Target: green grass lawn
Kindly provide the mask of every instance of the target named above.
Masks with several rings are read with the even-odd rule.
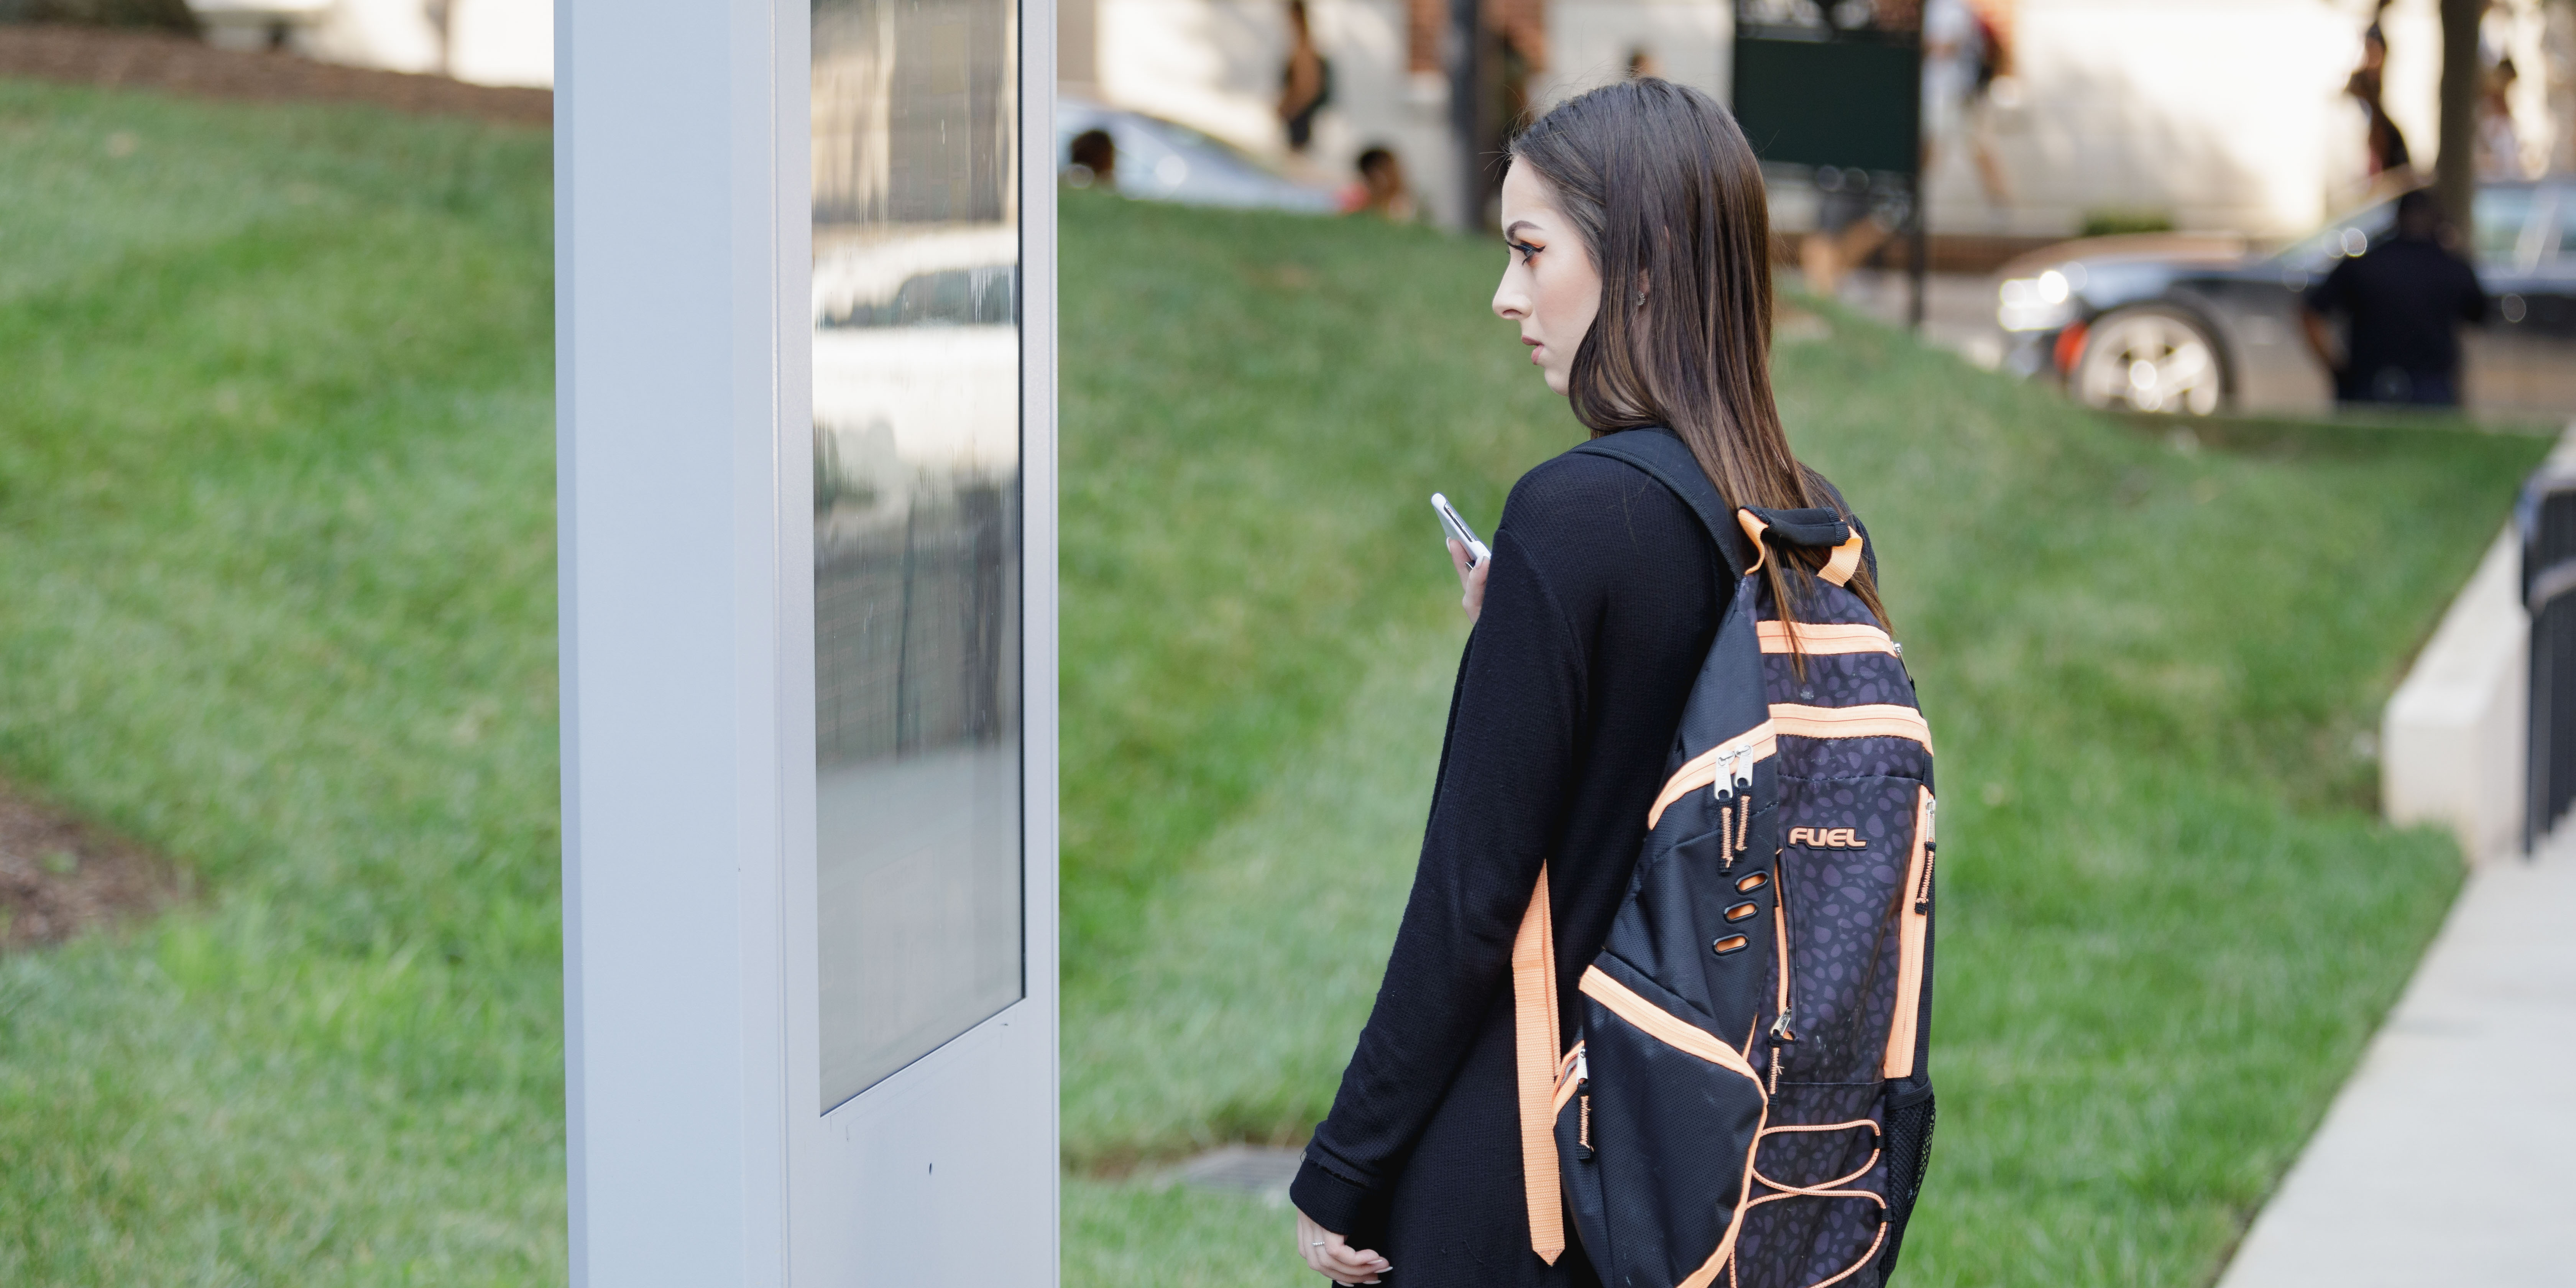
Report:
[[[349,109],[220,106],[0,82],[0,771],[181,858],[206,897],[148,928],[0,960],[0,1284],[548,1283],[564,1273],[553,676],[549,144],[543,134]],[[2388,1005],[2458,878],[2447,840],[2380,828],[2358,737],[2540,450],[2536,442],[2427,432],[2287,430],[2177,446],[1835,315],[1836,340],[1788,346],[1778,361],[1792,435],[1862,508],[1882,542],[1890,599],[1941,741],[1947,859],[1935,1067],[1944,1101],[1931,1188],[1908,1244],[1909,1284],[2193,1284],[2207,1278]],[[1224,1139],[1297,1140],[1322,1111],[1372,992],[1411,869],[1462,625],[1424,498],[1437,487],[1488,527],[1512,479],[1578,435],[1484,306],[1500,251],[1416,230],[1085,201],[1064,208],[1065,1278],[1074,1285],[1305,1283],[1277,1210],[1146,1182],[1158,1162]]]
[[[550,148],[546,135],[359,110],[227,107],[0,82],[0,768],[186,861],[207,899],[128,939],[0,959],[0,1284],[527,1284],[561,1280],[564,1221],[553,652]]]

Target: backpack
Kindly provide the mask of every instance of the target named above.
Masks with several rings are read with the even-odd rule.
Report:
[[[1580,1032],[1562,1044],[1545,867],[1512,950],[1520,1124],[1532,1248],[1552,1265],[1565,1246],[1564,1213],[1607,1288],[1823,1288],[1877,1288],[1891,1271],[1925,1168],[1934,1107],[1928,1069],[1934,846],[1931,741],[1899,649],[1847,584],[1864,557],[1867,533],[1838,509],[1728,510],[1686,446],[1666,430],[1633,430],[1575,448],[1641,467],[1694,510],[1739,578],[1683,712],[1633,875],[1606,942],[1581,978]],[[1796,614],[1796,656],[1761,567],[1784,544],[1833,550]]]

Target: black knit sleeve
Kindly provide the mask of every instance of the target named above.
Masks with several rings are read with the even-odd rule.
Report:
[[[1300,1210],[1326,1228],[1346,1235],[1367,1228],[1370,1203],[1387,1184],[1445,1094],[1508,977],[1510,948],[1568,796],[1586,688],[1582,639],[1530,550],[1515,534],[1514,514],[1532,504],[1525,479],[1498,526],[1482,611],[1461,664],[1433,803],[1417,874],[1380,991],[1326,1120],[1318,1127],[1290,1195]]]

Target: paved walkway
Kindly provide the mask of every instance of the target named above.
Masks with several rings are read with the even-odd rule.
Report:
[[[2477,870],[2390,1018],[2221,1279],[2218,1288],[2411,1288],[2452,1284],[2494,1286],[2576,1284],[2576,827],[2564,827],[2534,863],[2508,858]]]

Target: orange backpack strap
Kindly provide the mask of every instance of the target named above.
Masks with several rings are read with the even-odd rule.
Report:
[[[1554,1094],[1560,1046],[1548,881],[1544,863],[1530,903],[1517,933],[1511,955],[1515,1022],[1516,1078],[1528,1218],[1533,1250],[1549,1265],[1554,1265],[1565,1246],[1558,1154],[1555,1141]]]

